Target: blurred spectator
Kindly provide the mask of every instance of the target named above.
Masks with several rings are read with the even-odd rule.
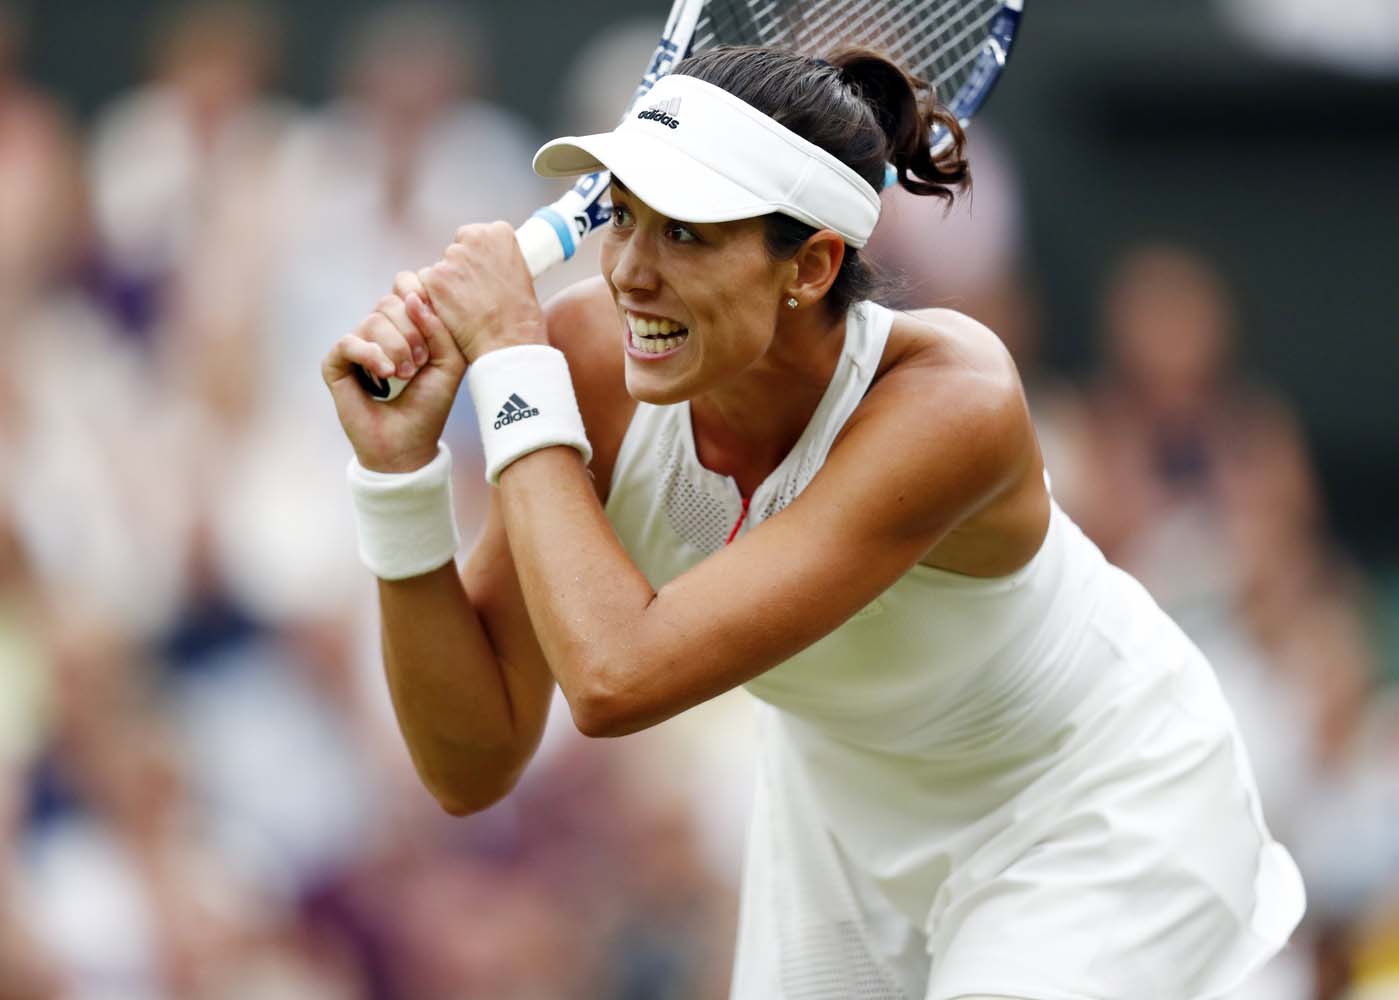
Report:
[[[25,28],[17,13],[0,4],[0,326],[13,326],[21,310],[43,291],[56,274],[64,274],[75,265],[75,237],[82,222],[81,181],[76,141],[71,124],[56,102],[27,83],[20,74]]]
[[[172,456],[182,433],[169,400],[151,388],[140,357],[118,341],[108,320],[74,281],[75,263],[87,254],[86,204],[77,145],[53,103],[19,80],[16,69],[18,37],[11,22],[0,18],[0,348],[7,360],[0,373],[0,450],[7,456],[0,473],[0,492],[33,573],[45,590],[122,615],[136,628],[154,630],[167,620],[178,597],[183,560],[181,527],[187,520]]]
[[[106,291],[125,327],[142,336],[151,335],[167,309],[172,282],[182,273],[213,221],[233,205],[245,204],[270,164],[288,110],[263,94],[277,67],[278,31],[269,10],[251,0],[203,0],[171,7],[153,31],[149,47],[150,81],[107,105],[95,122],[91,168],[96,221],[100,237]]]
[[[527,168],[535,143],[519,120],[478,96],[488,76],[473,23],[444,6],[403,5],[374,12],[353,31],[341,58],[339,99],[296,125],[279,154],[274,181],[263,204],[222,217],[198,255],[183,290],[178,314],[190,346],[188,361],[215,425],[221,459],[210,488],[213,551],[221,572],[240,599],[260,616],[277,620],[332,614],[364,595],[367,578],[357,562],[342,470],[348,452],[320,378],[319,363],[332,342],[349,332],[390,289],[396,271],[432,264],[463,222],[526,217],[542,200],[540,183]],[[449,435],[459,473],[459,507],[466,538],[474,537],[485,497],[473,415],[464,399]]]
[[[1154,246],[1127,253],[1113,276],[1106,303],[1107,368],[1092,397],[1092,485],[1079,519],[1113,558],[1138,577],[1217,661],[1262,766],[1260,777],[1279,827],[1285,827],[1309,759],[1320,764],[1347,735],[1372,676],[1368,638],[1358,611],[1356,577],[1330,545],[1311,462],[1296,421],[1277,395],[1244,379],[1233,363],[1234,314],[1221,276],[1202,259],[1178,248]]]
[[[1348,946],[1331,932],[1358,916],[1392,857],[1393,836],[1365,836],[1389,818],[1361,793],[1378,762],[1358,741],[1376,673],[1365,591],[1357,571],[1339,554],[1327,532],[1322,502],[1303,436],[1289,409],[1275,393],[1244,378],[1234,363],[1235,315],[1223,277],[1201,257],[1176,247],[1144,246],[1125,254],[1109,284],[1105,312],[1107,340],[1104,371],[1089,401],[1089,485],[1077,517],[1113,559],[1139,577],[1210,657],[1240,721],[1273,828],[1297,850],[1314,905],[1308,928],[1317,951],[1317,995],[1331,998],[1345,981],[1342,957]]]
[[[1208,625],[1219,612],[1243,619],[1255,639],[1276,655],[1291,643],[1327,635],[1327,690],[1309,691],[1344,716],[1369,679],[1363,631],[1343,608],[1354,610],[1359,580],[1330,543],[1310,457],[1296,420],[1275,393],[1246,380],[1234,366],[1234,317],[1229,294],[1217,271],[1184,249],[1141,247],[1125,256],[1113,278],[1107,299],[1107,368],[1093,395],[1095,503],[1078,512],[1087,530],[1189,628]],[[1327,615],[1299,628],[1298,616],[1309,611]],[[1344,733],[1346,724],[1323,725],[1317,735]]]
[[[348,647],[318,652],[287,632],[249,637],[211,650],[199,665],[172,685],[170,710],[185,752],[186,775],[198,792],[209,823],[208,835],[232,871],[264,893],[289,902],[328,871],[344,864],[360,849],[370,830],[370,798],[378,779],[366,732],[373,729],[357,716],[361,692],[340,695],[330,687],[352,661]]]
[[[33,897],[29,902],[37,934],[62,962],[75,996],[151,997],[199,995],[201,979],[225,961],[250,902],[229,881],[202,842],[201,830],[178,765],[180,750],[149,699],[149,675],[118,628],[100,624],[100,617],[88,616],[84,625],[69,621],[56,641],[56,714],[48,761],[48,807],[31,826],[26,844]]]
[[[537,143],[524,122],[482,96],[489,80],[485,44],[468,15],[443,6],[412,4],[384,8],[355,27],[344,49],[339,74],[341,97],[299,127],[284,151],[270,218],[273,241],[244,248],[264,262],[267,293],[258,322],[261,330],[257,374],[265,390],[259,402],[269,405],[313,406],[327,412],[318,364],[331,343],[351,329],[391,287],[395,272],[433,264],[461,224],[502,219],[522,221],[542,202],[544,190],[528,166]]]
[[[45,590],[76,606],[94,606],[121,617],[131,628],[151,635],[170,623],[181,599],[191,510],[183,460],[191,444],[187,426],[178,421],[179,402],[164,396],[129,345],[121,342],[100,311],[76,288],[54,287],[42,302],[34,303],[13,326],[0,330],[0,342],[11,363],[0,377],[0,391],[17,404],[18,418],[0,427],[0,443],[10,475],[0,488],[7,490],[28,557]]]
[[[189,633],[192,621],[221,609],[235,619],[247,613],[225,595],[224,574],[214,552],[211,508],[223,486],[227,432],[239,372],[212,348],[221,342],[208,328],[221,322],[246,340],[246,302],[256,301],[259,275],[247,268],[222,274],[224,300],[206,296],[198,266],[236,220],[258,220],[267,212],[277,161],[292,117],[291,106],[267,93],[279,66],[279,25],[270,8],[254,0],[201,0],[169,6],[152,23],[148,38],[148,81],[102,107],[94,123],[89,163],[99,247],[97,287],[108,310],[136,349],[125,348],[142,409],[143,453],[161,458],[159,474],[144,483],[147,495],[169,498],[155,554],[162,554],[176,545],[181,587],[172,610],[184,619],[177,627]]]
[[[1276,480],[1275,465],[1306,461],[1292,416],[1274,395],[1243,380],[1233,366],[1234,314],[1223,279],[1208,263],[1183,249],[1152,245],[1125,252],[1111,277],[1105,299],[1104,369],[1092,396],[1098,434],[1097,506],[1079,513],[1087,528],[1112,555],[1138,574],[1158,598],[1179,611],[1191,596],[1176,589],[1227,591],[1232,587],[1230,551],[1212,544],[1224,527],[1229,482],[1249,482],[1259,475]],[[1190,543],[1188,563],[1178,543]],[[1296,473],[1310,484],[1310,468]],[[1165,545],[1167,535],[1189,535]]]

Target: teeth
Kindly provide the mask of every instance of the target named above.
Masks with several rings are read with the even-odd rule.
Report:
[[[659,354],[676,349],[685,341],[686,335],[662,337],[642,335],[638,329],[633,332],[638,335],[632,337],[632,344],[638,350],[644,353]]]
[[[678,348],[688,336],[689,330],[677,322],[667,319],[658,319],[640,316],[627,312],[627,319],[631,334],[630,341],[635,350],[643,353],[660,354]]]
[[[654,319],[628,314],[628,318],[631,328],[636,335],[643,337],[657,337],[670,335],[685,329],[682,325],[672,320],[666,319]]]

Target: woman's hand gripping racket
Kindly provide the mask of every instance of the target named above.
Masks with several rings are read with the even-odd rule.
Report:
[[[940,101],[965,125],[985,101],[1004,68],[1019,26],[1025,0],[675,0],[661,39],[626,114],[636,111],[655,82],[688,55],[724,45],[765,45],[820,55],[851,44],[876,49],[932,85]],[[573,255],[582,240],[609,220],[611,207],[603,201],[611,175],[603,171],[583,177],[560,199],[539,211],[515,232],[525,260],[534,278]],[[380,401],[393,400],[407,383],[397,378],[380,379],[356,365],[355,376],[366,393]],[[943,136],[932,136],[935,147]]]

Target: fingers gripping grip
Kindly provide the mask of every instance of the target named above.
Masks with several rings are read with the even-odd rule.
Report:
[[[532,277],[537,277],[573,255],[577,245],[572,222],[561,214],[557,205],[539,211],[515,232],[516,238]],[[381,378],[356,365],[353,370],[357,382],[367,395],[379,402],[391,401],[401,394],[409,381],[395,377]]]

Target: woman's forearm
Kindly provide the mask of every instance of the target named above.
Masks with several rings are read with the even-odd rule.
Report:
[[[420,778],[446,811],[458,815],[484,809],[508,792],[532,753],[538,738],[530,719],[538,712],[523,702],[539,699],[538,686],[527,677],[510,678],[509,668],[496,653],[480,615],[473,606],[452,563],[431,573],[401,581],[379,582],[384,667],[398,723]]]
[[[648,660],[642,620],[656,592],[622,548],[605,517],[578,455],[569,448],[552,448],[532,454],[508,468],[501,476],[501,505],[512,554],[534,629],[548,666],[569,703],[576,724],[586,735],[618,735],[614,727],[619,701],[631,701],[631,689],[645,677],[637,665]],[[663,664],[651,661],[648,667],[663,668]]]

